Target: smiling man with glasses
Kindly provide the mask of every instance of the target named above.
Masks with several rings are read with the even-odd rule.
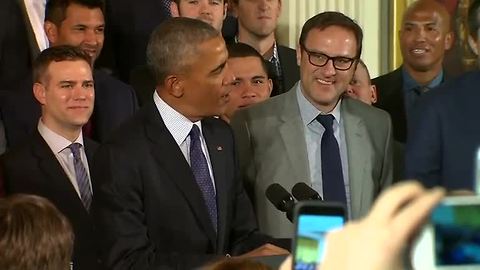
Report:
[[[298,182],[305,182],[318,192],[325,201],[336,201],[344,204],[350,218],[357,219],[366,214],[379,192],[392,182],[392,151],[391,122],[387,113],[356,100],[343,98],[352,79],[361,54],[362,30],[353,20],[339,12],[324,12],[313,17],[306,22],[302,30],[297,51],[297,57],[300,68],[300,81],[288,92],[237,113],[232,122],[235,131],[243,176],[254,203],[261,230],[276,237],[289,238],[293,236],[293,226],[286,218],[284,214],[278,211],[267,200],[264,194],[267,187],[273,183],[278,183],[289,190]]]

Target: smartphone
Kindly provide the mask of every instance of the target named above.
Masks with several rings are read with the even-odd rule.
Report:
[[[294,258],[293,265],[293,270],[315,270],[317,265],[322,262],[325,251],[325,236],[329,231],[343,227],[346,220],[346,212],[343,204],[337,203],[318,201],[301,201],[295,207],[294,219],[295,221],[295,236],[292,249]]]
[[[458,270],[480,269],[480,197],[474,196],[464,196],[460,197],[449,197],[443,200],[433,211],[430,217],[430,221],[425,228],[414,251],[414,263],[415,269]]]

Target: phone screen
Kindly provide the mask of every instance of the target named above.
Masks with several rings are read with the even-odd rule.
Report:
[[[337,215],[327,214],[329,215],[314,214],[300,213],[297,218],[297,228],[294,254],[295,254],[294,270],[315,270],[318,263],[319,263],[323,260],[325,243],[325,237],[326,233],[334,229],[343,227],[345,220],[342,215]]]
[[[480,205],[476,204],[464,205],[441,204],[432,212],[431,221],[434,232],[434,240],[435,246],[434,250],[436,266],[443,266],[480,265]]]

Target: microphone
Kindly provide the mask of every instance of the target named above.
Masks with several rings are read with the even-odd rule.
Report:
[[[266,189],[265,194],[268,199],[275,207],[277,209],[282,212],[286,212],[286,216],[290,222],[293,222],[293,209],[295,205],[295,201],[291,194],[278,183],[273,183]]]
[[[303,182],[299,182],[293,186],[292,191],[293,196],[299,201],[310,200],[318,200],[323,201],[323,198],[313,189],[309,186]]]

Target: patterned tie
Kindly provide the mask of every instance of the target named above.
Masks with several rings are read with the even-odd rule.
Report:
[[[88,212],[92,199],[92,193],[86,169],[83,164],[80,154],[80,148],[83,146],[79,143],[73,143],[67,147],[72,151],[74,159],[74,164],[76,179],[80,193],[81,199]]]
[[[333,201],[340,202],[346,205],[346,194],[343,176],[339,147],[333,131],[333,124],[334,116],[330,114],[326,115],[318,115],[316,119],[320,122],[325,129],[325,131],[322,136],[321,143],[321,158],[323,193],[324,199],[327,201]]]
[[[204,155],[201,147],[200,132],[198,126],[194,124],[189,135],[191,140],[190,145],[190,158],[191,168],[198,186],[201,191],[206,205],[209,213],[210,219],[213,225],[215,231],[217,231],[217,210],[216,195],[210,175],[208,166],[207,161]]]

